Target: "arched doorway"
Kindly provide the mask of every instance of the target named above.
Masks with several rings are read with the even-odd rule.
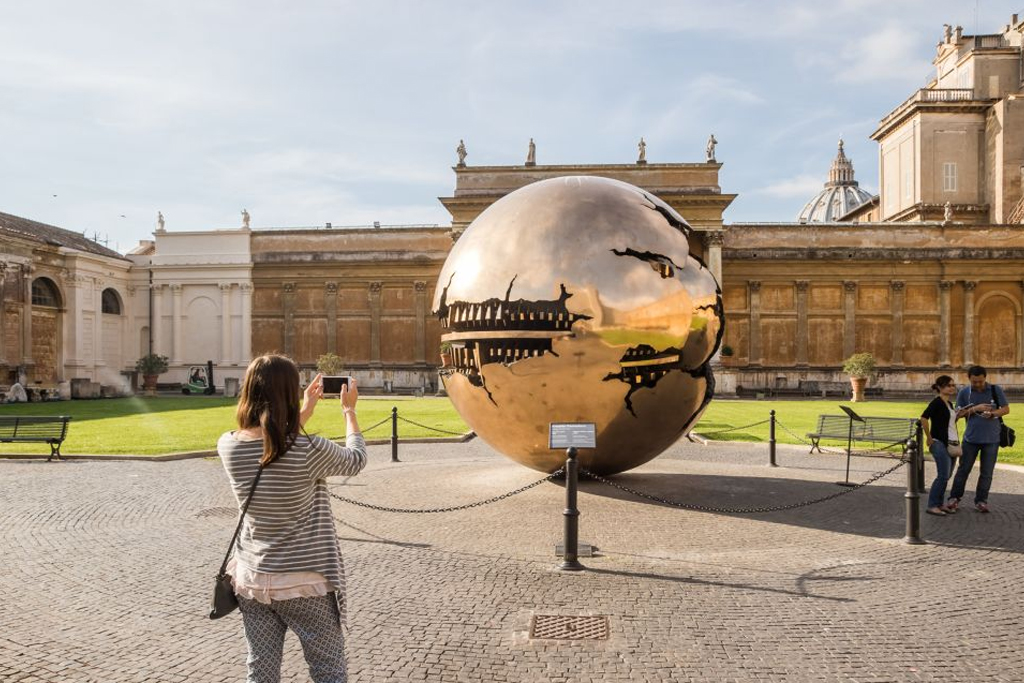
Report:
[[[122,353],[123,322],[122,314],[124,310],[121,297],[114,288],[106,288],[101,292],[102,330],[103,347],[98,355],[104,362],[108,371],[115,373],[119,372],[123,364]]]
[[[975,337],[977,345],[977,362],[986,367],[1017,367],[1020,361],[1017,357],[1019,347],[1017,317],[1017,307],[1013,300],[1002,294],[996,293],[989,296],[980,301],[977,309]]]
[[[47,277],[39,277],[33,281],[31,290],[32,306],[31,333],[32,345],[31,352],[34,365],[33,374],[34,381],[52,384],[59,381],[62,369],[60,358],[62,331],[62,319],[63,299],[55,282]]]

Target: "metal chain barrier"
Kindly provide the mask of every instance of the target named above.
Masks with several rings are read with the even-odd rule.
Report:
[[[668,500],[630,488],[581,468],[580,473],[612,487],[645,499],[683,509],[705,512],[728,514],[751,514],[775,512],[795,509],[832,500],[867,486],[894,472],[909,462],[907,458],[901,458],[897,464],[887,470],[877,473],[864,482],[848,487],[829,495],[806,501],[775,506],[749,508],[731,508],[697,505]]]
[[[704,436],[717,435],[749,429],[749,428],[759,426],[770,422],[770,419],[767,419],[739,427],[735,427],[727,429],[704,432],[697,431],[698,433]]]
[[[397,416],[398,420],[429,430],[440,433],[457,436],[464,436],[465,433],[459,432],[454,432],[437,428],[431,427],[403,417],[399,414]]]
[[[360,432],[364,434],[390,421],[391,417],[389,416],[377,423],[367,428],[362,428]],[[347,437],[344,435],[339,435],[341,436],[327,437],[332,441],[341,441]]]
[[[777,419],[776,420],[776,425],[801,444],[817,448],[822,452],[826,454],[841,455],[846,455],[846,450],[835,450],[815,444],[801,437],[795,433]],[[895,446],[902,446],[905,442],[905,438],[885,445],[880,448],[855,450],[851,450],[851,455],[892,454],[894,452],[886,450]]]
[[[484,500],[462,505],[439,508],[417,509],[391,507],[372,504],[354,500],[341,496],[329,491],[331,497],[341,501],[361,507],[382,512],[397,513],[416,513],[427,514],[453,512],[477,507],[497,502],[511,497],[536,487],[545,482],[550,481],[564,474],[564,467],[541,479],[509,492]]]

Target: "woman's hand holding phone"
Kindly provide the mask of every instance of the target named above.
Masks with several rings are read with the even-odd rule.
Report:
[[[358,399],[358,389],[355,377],[351,377],[347,383],[342,385],[340,395],[340,402],[344,411],[350,410],[354,410]]]

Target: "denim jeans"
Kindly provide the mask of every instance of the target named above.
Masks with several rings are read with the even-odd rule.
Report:
[[[980,450],[981,460],[980,472],[974,499],[975,503],[983,502],[987,503],[999,447],[998,443],[982,444],[975,444],[964,440],[962,444],[963,453],[955,476],[950,494],[951,498],[962,499],[966,486],[967,480],[973,468],[976,459]]]
[[[952,460],[945,443],[936,439],[929,448],[937,469],[937,475],[931,486],[928,501],[928,508],[940,507],[943,503],[947,485],[951,472]]]

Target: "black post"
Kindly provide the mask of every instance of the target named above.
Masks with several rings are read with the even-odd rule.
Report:
[[[837,482],[836,483],[841,486],[855,486],[849,482],[850,465],[852,454],[852,436],[854,420],[852,414],[850,417],[848,433],[848,443],[846,451],[847,456],[846,463],[846,473],[845,480]]]
[[[919,494],[928,492],[925,485],[925,471],[924,448],[923,426],[920,420],[915,420],[916,427],[915,438],[919,455],[917,473],[917,485]]]
[[[910,439],[907,443],[907,450],[909,461],[908,465],[906,491],[904,495],[906,510],[906,528],[904,542],[908,544],[921,544],[925,543],[920,534],[920,510],[919,503],[920,495],[917,488],[917,478],[916,471],[921,454],[914,439]]]
[[[398,411],[397,407],[392,407],[392,418],[391,420],[392,424],[391,445],[391,462],[399,462],[398,453]]]
[[[558,569],[564,571],[579,571],[586,568],[578,562],[578,523],[580,514],[577,508],[578,463],[576,447],[569,447],[567,451],[567,459],[565,467],[566,486],[566,506],[564,512],[564,549],[563,561]]]
[[[776,412],[774,409],[770,411],[770,423],[769,444],[770,466],[775,467],[777,466],[776,457]]]

